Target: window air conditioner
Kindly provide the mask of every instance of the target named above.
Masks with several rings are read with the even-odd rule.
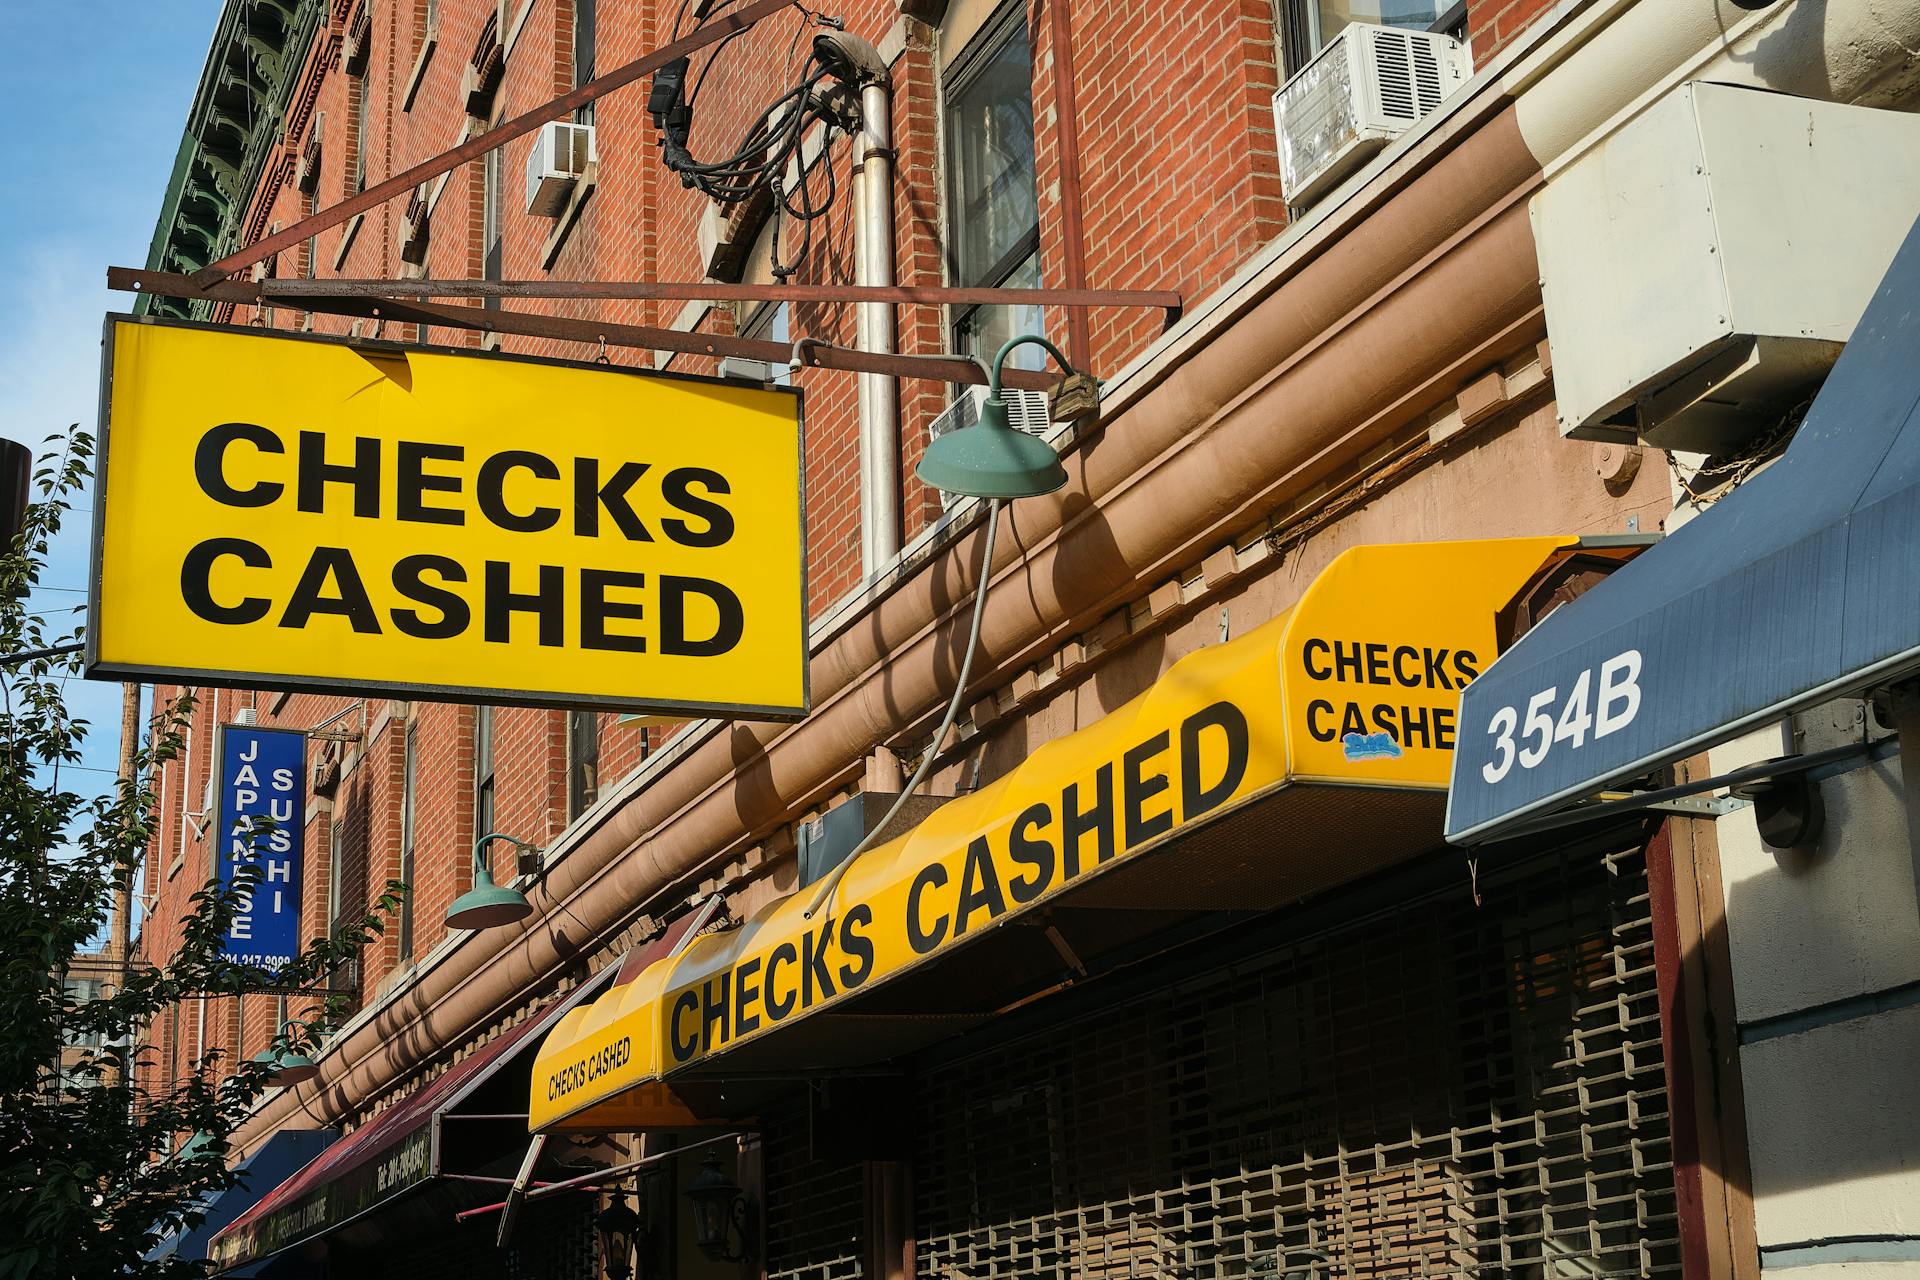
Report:
[[[598,161],[594,126],[564,122],[552,122],[543,126],[536,135],[528,156],[526,172],[526,211],[533,216],[556,217],[563,211],[576,184],[589,165]]]
[[[1052,433],[1053,424],[1049,415],[1048,394],[1043,391],[1002,387],[1002,394],[1008,405],[1010,424],[1016,429],[1044,439]],[[985,386],[969,385],[953,403],[934,418],[930,426],[929,441],[977,422],[988,390]],[[941,491],[942,508],[951,508],[962,496]]]
[[[1359,23],[1349,24],[1274,95],[1274,111],[1285,198],[1296,207],[1309,204],[1365,162],[1378,149],[1419,122],[1467,82],[1471,74],[1471,56],[1465,45],[1441,34]]]

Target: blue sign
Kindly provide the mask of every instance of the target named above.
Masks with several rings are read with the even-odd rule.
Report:
[[[285,967],[303,949],[300,934],[302,896],[305,786],[305,733],[230,723],[222,727],[217,801],[218,873],[221,885],[230,887],[240,866],[258,864],[261,875],[241,903],[224,940],[223,953],[229,961],[269,969]]]
[[[1658,544],[1543,620],[1463,691],[1445,834],[1460,844],[1497,838],[1542,815],[1803,708],[1920,670],[1920,361],[1920,224],[1915,225],[1783,457]]]

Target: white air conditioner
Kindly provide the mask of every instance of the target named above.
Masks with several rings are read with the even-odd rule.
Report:
[[[1365,162],[1373,153],[1436,109],[1471,77],[1471,54],[1462,43],[1437,33],[1352,22],[1274,94],[1274,111],[1285,198],[1294,206],[1309,204]]]
[[[1837,359],[1920,209],[1920,116],[1708,82],[1675,87],[1551,179],[1531,204],[1561,434],[1713,454],[1739,451],[1811,394]]]
[[[1009,422],[1015,429],[1046,439],[1052,432],[1053,425],[1049,413],[1048,394],[1042,391],[1011,388],[1002,388],[1002,395],[1008,404]],[[930,441],[979,421],[981,407],[987,395],[987,387],[971,384],[950,406],[935,417],[930,425]],[[959,500],[959,496],[941,491],[942,507],[951,507]]]
[[[540,127],[529,153],[526,171],[526,209],[529,214],[545,217],[556,217],[563,211],[576,184],[589,165],[598,161],[594,126],[564,122],[552,122]]]

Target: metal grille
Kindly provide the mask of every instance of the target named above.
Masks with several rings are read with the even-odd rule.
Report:
[[[599,1280],[599,1240],[595,1228],[596,1198],[586,1193],[557,1197],[547,1203],[526,1205],[506,1253],[506,1274],[509,1280]],[[490,1230],[496,1225],[491,1218],[482,1220]],[[462,1280],[474,1280],[470,1274]]]
[[[813,1157],[808,1110],[803,1105],[778,1118],[770,1117],[762,1136],[766,1188],[767,1280],[836,1280],[863,1275],[860,1239],[864,1216],[864,1171],[858,1163],[821,1160]]]
[[[1274,928],[1297,936],[1278,949],[926,1073],[915,1176],[918,1274],[929,1277],[1243,1277],[1648,1276],[1679,1271],[1659,1019],[1643,858],[1632,851],[1611,857],[1554,855],[1480,876],[1478,908],[1466,886],[1299,939],[1301,915]]]
[[[592,1195],[575,1195],[527,1205],[506,1251],[495,1247],[497,1220],[487,1216],[460,1224],[450,1224],[451,1210],[422,1221],[399,1222],[379,1233],[378,1241],[349,1251],[336,1251],[331,1274],[365,1280],[599,1280],[598,1245],[593,1220],[596,1203]]]

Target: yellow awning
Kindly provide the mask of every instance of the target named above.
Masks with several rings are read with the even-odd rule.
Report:
[[[779,1064],[787,1028],[806,1021],[872,1059],[992,1015],[1002,988],[982,975],[1026,953],[980,947],[934,1002],[899,999],[940,958],[987,938],[1033,934],[1077,966],[1074,943],[1053,926],[1070,909],[1105,911],[1084,936],[1100,946],[1120,944],[1144,914],[1264,908],[1438,843],[1461,687],[1495,658],[1495,615],[1548,558],[1578,540],[1550,537],[1354,547],[1337,557],[1289,611],[1242,636],[1182,657],[1144,694],[1085,728],[1046,744],[993,784],[943,805],[906,835],[863,853],[813,920],[804,917],[814,886],[771,904],[737,929],[704,937],[554,1026],[535,1063],[529,1112],[533,1130],[670,1128],[701,1122],[671,1080],[720,1075],[742,1055]],[[1283,794],[1300,802],[1283,812],[1253,802]],[[1176,841],[1193,855],[1141,856]],[[1301,839],[1307,827],[1351,839]],[[1140,878],[1151,861],[1165,864],[1155,880]]]

